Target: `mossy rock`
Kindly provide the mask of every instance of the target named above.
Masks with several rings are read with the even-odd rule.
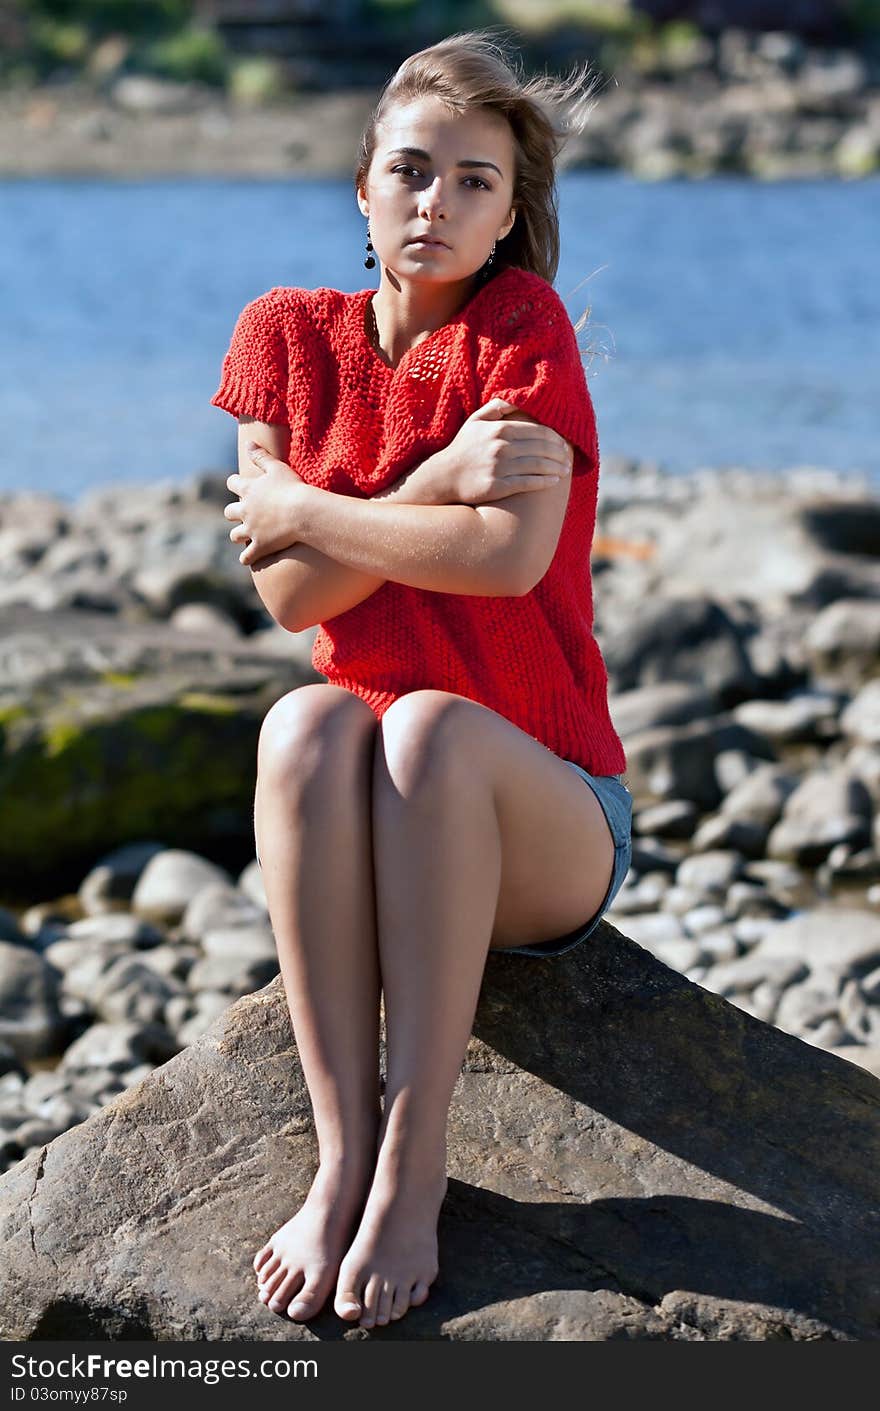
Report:
[[[51,892],[74,885],[105,851],[143,837],[160,837],[170,846],[189,848],[221,859],[241,857],[242,865],[253,853],[253,801],[258,733],[266,711],[283,692],[277,685],[240,696],[216,690],[153,682],[109,682],[105,679],[85,693],[69,694],[41,716],[18,704],[0,711],[0,792],[3,798],[4,829],[0,855],[0,888],[5,896],[34,895],[51,877]]]

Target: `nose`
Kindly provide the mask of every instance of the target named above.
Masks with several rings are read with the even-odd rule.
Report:
[[[431,183],[421,190],[419,202],[419,212],[426,220],[432,221],[445,213],[445,200],[444,189],[438,174]]]

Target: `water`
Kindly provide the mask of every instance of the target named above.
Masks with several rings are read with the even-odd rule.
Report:
[[[779,470],[806,463],[867,474],[880,485],[880,284],[876,277],[878,180],[759,183],[733,178],[646,184],[616,173],[562,173],[560,180],[562,256],[556,287],[575,321],[589,303],[592,331],[580,337],[598,349],[587,365],[603,451],[646,457],[680,473],[710,464]],[[377,272],[363,269],[365,226],[348,182],[332,179],[226,181],[187,178],[120,182],[68,179],[0,182],[0,407],[7,443],[0,460],[0,487],[45,489],[70,499],[102,483],[185,479],[198,468],[233,468],[234,421],[209,404],[236,316],[245,302],[274,285],[376,287]]]

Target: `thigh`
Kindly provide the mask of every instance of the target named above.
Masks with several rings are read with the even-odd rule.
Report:
[[[502,873],[491,945],[498,948],[538,943],[565,935],[588,921],[602,905],[610,884],[615,858],[614,841],[603,809],[590,785],[567,763],[496,711],[454,693],[428,690],[407,694],[388,709],[381,729],[410,737],[397,744],[433,755],[434,767],[443,770],[445,761],[474,775],[482,774],[494,797],[502,848]]]

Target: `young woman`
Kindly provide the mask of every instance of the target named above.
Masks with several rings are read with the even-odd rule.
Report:
[[[573,327],[552,285],[558,257],[554,159],[592,86],[582,71],[566,82],[544,76],[524,83],[487,30],[452,37],[407,59],[384,89],[363,139],[356,175],[357,198],[379,266],[378,290],[274,288],[247,306],[237,322],[214,403],[239,417],[240,472],[226,482],[237,498],[224,511],[263,601],[276,620],[294,632],[320,622],[312,662],[328,680],[289,692],[268,711],[258,746],[255,834],[294,1034],[314,1112],[320,1164],[305,1203],[255,1255],[260,1298],[275,1312],[300,1321],[315,1316],[331,1293],[337,1315],[366,1327],[385,1324],[425,1301],[438,1271],[437,1220],[446,1189],[446,1118],[472,1025],[488,950],[544,958],[567,952],[589,935],[621,885],[631,858],[631,798],[621,779],[626,756],[607,712],[607,674],[594,637],[589,555],[595,523],[598,463],[594,417]],[[380,1104],[378,1061],[380,993],[387,1025],[384,1106]],[[550,115],[567,107],[569,129]]]

